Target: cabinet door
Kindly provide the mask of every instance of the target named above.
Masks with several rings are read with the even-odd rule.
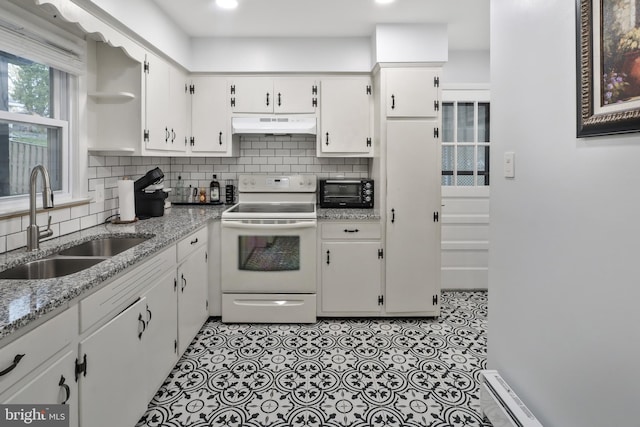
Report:
[[[386,74],[386,91],[387,95],[386,104],[386,117],[438,117],[439,107],[435,104],[439,99],[439,84],[434,83],[440,70],[416,68],[405,68],[403,69],[388,69],[384,70]]]
[[[52,365],[30,382],[23,388],[4,402],[6,404],[65,404],[69,405],[69,426],[74,427],[78,426],[78,388],[75,378],[75,359],[76,355],[75,351],[69,350]]]
[[[186,258],[184,262],[178,268],[178,347],[179,355],[184,352],[194,337],[203,325],[208,317],[207,297],[208,293],[207,270],[208,272],[206,245],[203,245]]]
[[[204,76],[192,78],[192,83],[194,87],[194,92],[192,96],[192,130],[193,144],[190,149],[194,152],[227,153],[230,149],[231,141],[230,120],[228,109],[227,83],[225,78]]]
[[[434,128],[438,126],[437,121],[401,120],[403,121],[387,121],[387,175],[386,250],[386,311],[392,313],[415,312],[437,312],[439,305],[433,301],[440,291],[440,221],[434,221],[434,214],[439,213],[441,201],[440,192],[440,141],[434,137]],[[419,184],[417,192],[415,183]]]
[[[146,329],[143,335],[143,341],[146,354],[145,361],[146,376],[148,380],[147,395],[147,401],[151,400],[164,380],[178,360],[177,345],[177,298],[176,271],[172,270],[162,277],[153,288],[145,293]]]
[[[142,338],[146,313],[146,301],[143,297],[94,333],[81,342],[79,354],[82,359],[86,356],[86,374],[80,377],[80,425],[95,427],[133,426],[137,422],[144,412],[148,403],[146,389],[146,371],[145,366],[148,362],[144,357]]]
[[[312,114],[316,112],[319,97],[318,94],[319,89],[317,81],[307,78],[279,78],[274,80],[274,113],[307,113]]]
[[[322,300],[322,312],[379,312],[378,297],[381,293],[381,261],[378,257],[378,251],[381,247],[380,242],[323,242],[322,247],[321,271],[322,277],[321,288]]]
[[[230,107],[232,112],[237,113],[273,113],[274,109],[273,88],[273,79],[265,77],[239,77],[234,79],[229,83],[230,89]]]
[[[170,95],[170,69],[169,64],[152,54],[147,54],[147,60],[148,70],[146,73],[145,83],[146,123],[145,128],[148,133],[148,139],[146,142],[146,148],[153,150],[169,150],[171,135],[169,123]]]
[[[320,153],[356,153],[364,156],[373,154],[372,139],[373,141],[372,123],[371,119],[373,102],[371,92],[366,89],[371,87],[371,78],[327,79],[322,84],[321,127],[319,142]]]
[[[169,149],[173,151],[186,151],[188,139],[190,132],[188,119],[190,114],[190,96],[188,88],[188,80],[186,74],[176,68],[170,67],[170,76],[169,103],[167,107],[169,110],[168,123],[170,132]]]

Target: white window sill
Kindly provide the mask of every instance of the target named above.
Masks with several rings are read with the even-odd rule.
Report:
[[[29,199],[14,202],[4,205],[0,205],[0,220],[18,217],[29,214]],[[88,205],[92,199],[86,197],[84,198],[66,198],[59,200],[54,197],[54,207],[47,210],[49,212],[61,209],[84,205]],[[36,209],[37,213],[46,211],[41,206],[42,203],[40,194],[37,194],[36,201],[37,205]]]

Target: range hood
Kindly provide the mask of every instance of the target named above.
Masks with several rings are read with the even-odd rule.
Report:
[[[316,135],[316,117],[273,116],[261,116],[257,117],[232,117],[232,133],[237,135],[248,134],[291,134]]]

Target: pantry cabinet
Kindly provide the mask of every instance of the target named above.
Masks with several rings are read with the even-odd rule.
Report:
[[[298,114],[314,114],[318,108],[319,90],[319,82],[312,78],[294,77],[279,78],[265,77],[236,77],[229,80],[228,84],[229,104],[231,113]]]
[[[384,70],[386,87],[386,117],[412,117],[435,118],[439,117],[440,102],[439,97],[439,69],[417,67],[415,68],[389,68]]]
[[[144,65],[146,94],[146,123],[144,135],[145,149],[154,151],[185,152],[188,140],[189,94],[188,80],[185,73],[181,70],[155,55],[149,53]]]
[[[231,124],[227,94],[227,78],[212,76],[198,76],[192,78],[190,87],[191,99],[191,136],[189,142],[188,151],[196,155],[227,156],[238,156],[238,149],[234,146],[231,131]]]
[[[349,156],[370,157],[374,155],[373,140],[373,106],[372,83],[370,77],[355,77],[351,78],[338,78],[326,79],[322,81],[322,100],[320,120],[320,129],[317,147],[317,156]]]
[[[386,293],[385,306],[387,313],[408,314],[412,313],[439,314],[440,274],[440,224],[439,220],[441,200],[440,172],[440,143],[437,135],[438,120],[389,120],[387,124],[386,143]]]
[[[362,315],[375,315],[380,313],[384,299],[382,291],[382,273],[383,252],[381,240],[381,230],[379,222],[337,222],[331,221],[320,224],[321,247],[320,252],[320,268],[321,280],[320,297],[318,311],[320,315],[335,315],[339,316]]]

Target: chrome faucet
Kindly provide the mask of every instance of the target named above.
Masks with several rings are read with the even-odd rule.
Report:
[[[42,165],[37,165],[32,169],[30,177],[30,224],[27,229],[27,251],[39,250],[39,241],[43,238],[52,236],[53,232],[51,228],[51,216],[48,217],[48,224],[46,229],[41,231],[36,222],[36,183],[39,170],[43,178],[43,189],[42,193],[43,201],[43,208],[48,209],[53,208],[53,193],[50,186],[50,180],[48,170]]]

